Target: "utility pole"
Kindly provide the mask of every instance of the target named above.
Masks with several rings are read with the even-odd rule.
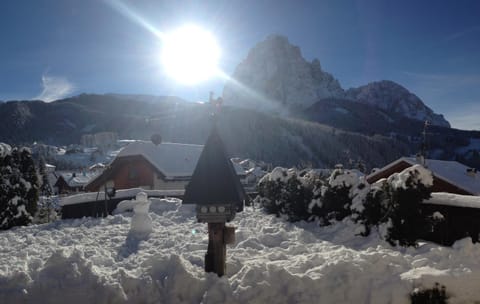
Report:
[[[427,130],[430,125],[430,122],[427,120],[425,120],[424,127],[422,133],[423,137],[423,141],[421,147],[421,161],[422,166],[426,167],[426,162],[425,160],[427,156],[426,154],[427,152]]]

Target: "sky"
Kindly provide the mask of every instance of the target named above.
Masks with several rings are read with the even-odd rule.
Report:
[[[165,33],[186,24],[195,24],[213,33],[221,49],[220,69],[230,76],[236,67],[246,56],[250,48],[270,34],[286,35],[292,44],[299,46],[307,61],[318,57],[324,70],[332,74],[345,89],[384,79],[395,81],[417,95],[437,113],[444,114],[455,128],[480,130],[480,1],[473,0],[441,1],[346,0],[318,1],[247,0],[239,1],[81,0],[1,0],[0,8],[0,100],[40,99],[49,101],[83,93],[104,93],[174,95],[193,101],[206,100],[210,90],[220,96],[226,79],[217,77],[199,84],[187,85],[178,83],[166,75],[160,60],[162,41],[155,33]]]

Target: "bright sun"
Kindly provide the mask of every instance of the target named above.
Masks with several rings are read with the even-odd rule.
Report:
[[[162,55],[161,59],[164,67],[169,76],[179,82],[186,84],[195,84],[209,79],[214,76],[217,71],[217,67],[220,54],[220,50],[216,41],[213,35],[207,31],[196,26],[188,25],[166,34],[163,39]]]

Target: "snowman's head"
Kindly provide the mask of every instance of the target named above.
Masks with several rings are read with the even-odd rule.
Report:
[[[138,193],[137,194],[135,200],[139,202],[143,202],[144,201],[146,202],[148,199],[148,195],[144,192],[143,191]]]

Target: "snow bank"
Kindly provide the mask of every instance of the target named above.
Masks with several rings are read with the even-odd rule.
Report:
[[[231,224],[236,226],[236,244],[227,248],[227,275],[222,278],[204,272],[204,255],[207,249],[207,225],[195,221],[194,205],[182,206],[178,199],[152,199],[149,215],[152,219],[152,231],[148,238],[135,243],[127,241],[133,213],[120,214],[101,219],[88,218],[58,221],[54,223],[17,228],[0,232],[0,298],[3,303],[29,303],[36,302],[63,303],[255,303],[409,303],[408,294],[416,287],[432,287],[435,281],[445,285],[451,297],[449,303],[470,303],[480,298],[480,290],[477,285],[480,279],[480,244],[472,244],[470,238],[459,241],[451,248],[425,243],[416,248],[394,248],[379,238],[375,231],[368,237],[353,236],[357,225],[348,220],[326,227],[319,227],[312,223],[287,223],[280,219],[249,208],[238,215]]]

